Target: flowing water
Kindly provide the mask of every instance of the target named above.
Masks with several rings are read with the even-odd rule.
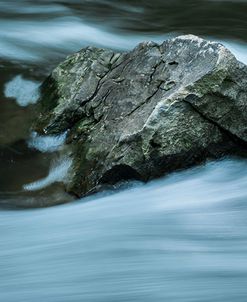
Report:
[[[70,165],[70,159],[57,157],[57,150],[63,146],[66,133],[56,137],[40,137],[29,129],[35,116],[40,84],[56,64],[69,54],[87,45],[96,45],[121,50],[131,49],[141,40],[161,41],[177,34],[191,33],[222,42],[233,51],[240,61],[247,63],[247,0],[154,0],[150,2],[139,0],[0,0],[0,206],[0,302],[74,302],[167,301],[176,302],[247,301],[247,160],[230,158],[185,171],[176,173],[148,184],[133,183],[118,192],[107,192],[52,208],[34,209],[22,209],[12,207],[57,204],[70,201],[71,197],[64,193],[62,183],[66,178],[66,173]]]

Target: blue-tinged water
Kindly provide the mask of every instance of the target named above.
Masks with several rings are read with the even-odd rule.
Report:
[[[88,301],[183,301],[246,301],[247,260],[247,203],[246,177],[247,161],[225,160],[224,161],[172,175],[144,186],[140,184],[116,194],[107,196],[96,196],[67,205],[39,210],[17,211],[1,211],[0,216],[1,240],[0,245],[0,291],[1,301],[16,301],[20,302],[45,301],[49,302]]]
[[[116,0],[63,0],[59,1],[45,0],[0,0],[0,7],[0,234],[0,301],[7,302],[161,302],[247,302],[247,160],[229,158],[168,176],[145,185],[134,183],[116,193],[107,192],[55,207],[40,209],[14,209],[11,205],[31,206],[38,204],[58,204],[71,199],[57,182],[65,181],[69,163],[67,158],[56,158],[56,150],[62,147],[65,133],[58,137],[40,137],[29,131],[39,93],[39,85],[52,68],[68,54],[87,45],[95,45],[122,50],[130,49],[139,41],[150,39],[160,41],[180,33],[192,33],[222,42],[231,49],[240,60],[247,63],[247,1],[169,0],[140,1]]]

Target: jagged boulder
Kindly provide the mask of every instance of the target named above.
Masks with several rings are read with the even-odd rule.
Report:
[[[106,185],[111,185],[127,179],[137,179],[146,181],[172,171],[199,163],[209,158],[216,158],[230,154],[244,154],[247,140],[247,67],[236,60],[232,53],[219,43],[209,42],[192,35],[188,35],[165,41],[162,45],[151,42],[142,43],[129,53],[116,53],[110,50],[88,47],[70,56],[54,70],[42,86],[41,111],[39,120],[35,126],[40,133],[55,134],[68,130],[68,137],[67,141],[73,161],[67,190],[81,196],[100,190]]]

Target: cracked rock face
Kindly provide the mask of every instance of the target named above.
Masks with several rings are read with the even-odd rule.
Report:
[[[40,118],[35,128],[46,134],[56,134],[69,130],[67,143],[73,160],[69,182],[66,189],[80,197],[100,190],[106,186],[115,184],[122,180],[135,179],[146,181],[172,171],[199,163],[209,158],[216,158],[229,154],[244,154],[247,140],[247,67],[236,60],[229,50],[217,43],[207,41],[194,36],[188,35],[165,41],[161,46],[152,42],[142,43],[128,53],[118,53],[108,50],[89,47],[69,57],[55,69],[43,85]]]

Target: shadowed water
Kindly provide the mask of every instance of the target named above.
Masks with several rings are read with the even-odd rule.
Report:
[[[57,150],[64,147],[65,135],[41,137],[30,131],[31,123],[36,117],[36,103],[39,97],[39,86],[55,65],[71,53],[87,45],[107,47],[122,51],[130,49],[143,40],[161,41],[175,35],[189,33],[220,41],[232,50],[239,60],[247,63],[247,1],[213,0],[155,0],[151,2],[131,0],[0,0],[0,203],[2,207],[0,211],[0,301],[7,302],[82,302],[140,302],[159,301],[180,302],[229,302],[247,302],[247,283],[247,218],[246,159],[227,159],[183,172],[146,184],[129,184],[128,188],[113,194],[108,192],[57,207],[35,210],[10,210],[10,206],[45,206],[69,201],[73,198],[64,193],[63,186],[70,164],[68,158],[58,158]]]

